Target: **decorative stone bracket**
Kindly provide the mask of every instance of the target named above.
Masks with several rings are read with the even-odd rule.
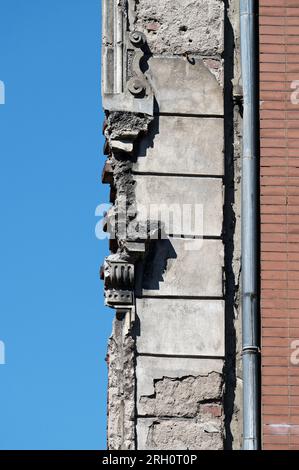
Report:
[[[129,331],[135,320],[135,310],[134,287],[134,264],[119,260],[112,259],[116,255],[112,255],[106,258],[102,271],[102,277],[104,281],[105,291],[105,303],[108,307],[115,308],[117,314],[124,314],[126,319],[126,330]]]
[[[115,308],[117,313],[126,314],[127,321],[127,330],[130,329],[135,320],[135,299],[134,295],[135,281],[135,262],[144,256],[146,250],[145,243],[140,242],[122,241],[121,252],[115,255],[111,255],[105,259],[104,265],[102,269],[101,276],[104,281],[105,293],[105,304],[109,307]]]
[[[146,78],[141,69],[141,62],[144,57],[144,53],[146,49],[146,39],[144,35],[137,31],[130,31],[131,26],[129,16],[129,11],[124,0],[103,0],[103,53],[102,76],[102,89],[103,105],[106,110],[111,111],[125,111],[153,115],[153,111],[154,99],[152,90]]]
[[[106,305],[116,309],[117,314],[125,313],[128,318],[128,330],[135,318],[135,300],[134,296],[135,284],[134,279],[136,262],[144,257],[148,243],[148,234],[144,234],[134,238],[133,234],[135,226],[136,211],[135,204],[134,182],[132,176],[132,155],[135,143],[140,136],[147,132],[149,124],[153,120],[154,106],[154,98],[153,91],[143,71],[143,66],[146,58],[150,56],[145,35],[135,29],[134,22],[135,0],[103,0],[103,29],[102,94],[103,104],[106,114],[106,121],[103,129],[106,140],[104,153],[108,155],[102,175],[102,182],[110,184],[111,188],[110,200],[114,205],[107,214],[105,229],[111,233],[112,228],[115,236],[110,242],[110,248],[113,254],[107,257],[101,272],[101,276],[104,281]],[[120,221],[119,217],[114,218],[115,214],[122,215],[123,208],[120,203],[126,198],[126,213],[124,221]],[[126,229],[126,235],[122,235],[121,227]]]

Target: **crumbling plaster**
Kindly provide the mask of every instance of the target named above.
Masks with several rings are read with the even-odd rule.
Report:
[[[133,329],[128,328],[124,312],[117,315],[109,345],[108,445],[110,449],[193,449],[205,449],[240,448],[241,429],[240,332],[239,280],[240,270],[240,136],[241,120],[240,116],[239,33],[237,0],[181,0],[177,2],[170,0],[138,0],[129,2],[129,20],[130,30],[136,29],[145,34],[148,50],[147,65],[144,72],[156,98],[156,117],[143,113],[108,111],[105,129],[107,162],[110,173],[105,179],[111,183],[113,207],[107,218],[108,223],[114,223],[113,215],[125,197],[128,213],[126,226],[129,236],[135,241],[138,206],[145,194],[143,190],[149,182],[148,176],[138,178],[138,172],[153,173],[170,173],[174,150],[164,162],[163,155],[173,144],[169,132],[159,128],[159,112],[177,115],[169,124],[185,114],[194,121],[199,117],[190,117],[190,113],[216,116],[214,149],[217,153],[217,161],[208,164],[216,176],[222,176],[225,184],[224,196],[216,188],[213,194],[221,195],[221,203],[214,215],[215,236],[223,236],[225,246],[224,262],[220,254],[216,271],[209,262],[206,268],[211,270],[211,276],[202,276],[203,298],[206,293],[204,279],[213,279],[217,270],[217,295],[225,295],[225,367],[222,359],[192,358],[192,371],[184,372],[186,365],[176,373],[174,365],[167,367],[161,360],[159,373],[152,364],[149,368],[153,394],[138,393],[138,377],[142,376],[140,368],[145,357],[139,356],[135,345],[141,330],[137,323]],[[184,279],[173,287],[167,281],[173,268],[179,273],[185,267],[188,279],[188,262],[179,268],[179,261],[167,261],[165,275],[158,289],[145,289],[144,293],[149,296],[170,295],[192,295],[196,287],[185,288]],[[120,230],[116,227],[117,240],[112,256],[130,263],[140,259],[126,248],[126,240],[119,236]],[[205,144],[194,142],[188,155],[195,154],[197,145],[205,150],[205,154],[196,156],[202,168],[209,167],[203,160],[209,156],[207,141],[211,135],[212,129],[200,135]],[[150,146],[159,159],[151,171],[151,162],[145,154]],[[155,183],[146,189],[148,202],[152,193],[159,199],[159,185]],[[221,239],[212,241],[217,248],[210,256],[219,256]],[[150,258],[155,242],[142,255],[143,260]],[[202,174],[197,163],[190,175]],[[172,372],[169,377],[161,372],[170,368]],[[140,148],[143,153],[143,169],[139,157]],[[225,264],[225,277],[218,276]],[[190,282],[185,285],[191,286],[194,278],[191,269]],[[151,286],[148,276],[143,287]],[[210,297],[216,291],[211,283]],[[154,125],[158,126],[158,132],[151,133]],[[221,140],[224,127],[224,144],[222,149]],[[222,227],[222,204],[224,208],[224,222]],[[182,243],[171,239],[171,245]],[[178,364],[185,359],[174,358]],[[161,149],[167,137],[169,143]],[[178,175],[184,174],[184,164]],[[201,370],[205,362],[207,370]],[[225,155],[225,164],[220,163]],[[121,2],[123,9],[127,2]],[[196,122],[191,126],[196,130]],[[223,102],[223,83],[225,90]],[[191,132],[189,126],[185,133]]]

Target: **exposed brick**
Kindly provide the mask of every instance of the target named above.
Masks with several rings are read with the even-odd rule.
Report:
[[[263,374],[263,375],[262,379],[268,377],[272,377],[270,378],[277,377],[278,374],[280,377],[284,377],[288,378],[288,371],[286,368],[279,366],[270,366],[264,367],[264,364],[262,368]],[[276,410],[275,413],[276,415]]]
[[[286,376],[266,376],[264,377],[263,378],[262,383],[264,386],[285,385],[285,386],[288,385],[288,377]]]
[[[299,80],[299,0],[259,0],[260,44],[260,180],[261,262],[262,390],[263,448],[271,450],[287,449],[292,450],[299,450],[299,366],[290,363],[291,341],[299,338],[299,103],[294,103],[291,99],[293,91],[292,82]]]
[[[295,396],[291,396],[289,397],[289,401],[290,405],[294,405],[299,406],[299,396],[297,395]]]
[[[288,396],[281,395],[272,395],[268,396],[264,396],[263,398],[263,402],[266,406],[268,404],[271,405],[288,405],[289,401],[289,400]]]
[[[265,357],[262,362],[263,364],[263,366],[274,366],[287,367],[289,362],[287,358],[281,357]],[[263,402],[264,404],[268,404],[264,401]]]
[[[299,425],[299,411],[298,409],[297,416],[294,412],[295,407],[291,407],[293,408],[290,408],[290,410],[293,415],[291,416],[290,416],[289,420],[291,424]]]
[[[286,315],[290,313],[289,312],[287,309],[268,309],[264,308],[262,312],[262,318],[282,318]],[[272,344],[275,345],[280,346],[283,345],[278,342],[283,342],[281,338],[276,338],[277,344]]]
[[[278,435],[279,436],[268,435],[264,435],[264,443],[267,444],[276,444],[280,445],[284,444],[288,444],[289,440],[289,438],[288,436],[284,436]]]
[[[292,416],[296,416],[298,415],[299,417],[299,406],[292,406],[292,408],[290,408],[291,414]],[[290,380],[293,377],[289,377]]]
[[[285,445],[273,444],[264,443],[263,448],[265,450],[270,450],[268,451],[274,450],[272,451],[284,450],[286,449]],[[289,448],[291,447],[290,445]]]
[[[205,414],[209,414],[215,417],[221,417],[222,415],[222,407],[221,405],[209,404],[204,404],[200,406],[200,411]]]
[[[273,425],[283,425],[288,424],[289,418],[284,415],[277,415],[265,414],[263,417],[263,424],[265,432],[269,434],[273,434]],[[268,425],[272,425],[271,427]]]
[[[260,25],[277,25],[282,26],[285,24],[285,20],[284,17],[280,16],[275,16],[273,15],[269,16],[263,15],[265,16],[261,16],[260,21]]]
[[[265,16],[269,16],[273,17],[278,16],[280,17],[284,15],[285,11],[285,8],[277,7],[275,5],[271,6],[263,6],[263,4],[261,4],[260,11],[259,10],[260,16],[260,18],[263,18]]]
[[[288,275],[287,271],[279,270],[273,270],[275,271],[270,270],[268,271],[262,271],[261,274],[261,279],[266,280],[287,280],[288,276],[287,273]]]
[[[260,44],[283,44],[285,43],[283,35],[272,35],[260,34]]]
[[[157,31],[160,27],[161,25],[157,22],[150,22],[146,24],[146,29],[149,31]]]
[[[266,35],[270,35],[276,37],[283,36],[285,32],[285,27],[283,26],[263,26],[263,24],[260,28],[260,34],[261,36]],[[270,61],[269,62],[273,60],[273,58],[272,54],[261,54],[260,59],[261,62],[268,61]],[[277,56],[281,62],[285,61],[285,54],[281,54]]]

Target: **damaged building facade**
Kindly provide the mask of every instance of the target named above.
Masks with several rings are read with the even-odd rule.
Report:
[[[298,389],[298,368],[290,369],[290,346],[299,319],[294,291],[297,277],[279,291],[296,265],[287,265],[288,245],[282,247],[283,235],[291,241],[285,211],[291,200],[287,198],[288,185],[284,179],[284,193],[279,192],[280,177],[287,178],[291,165],[296,177],[295,146],[290,163],[287,147],[294,144],[277,138],[289,128],[286,117],[282,126],[280,116],[291,86],[289,77],[279,78],[280,94],[276,93],[275,82],[276,64],[281,70],[289,59],[285,56],[288,33],[294,38],[289,44],[299,48],[299,33],[288,31],[288,25],[299,23],[299,4],[285,0],[176,0],[103,0],[102,97],[104,110],[105,160],[102,181],[110,186],[110,209],[105,218],[105,229],[110,237],[110,253],[101,269],[106,305],[116,310],[108,349],[108,448],[112,450],[198,449],[203,450],[254,448],[296,448],[296,429],[299,435],[298,407],[292,394]],[[260,140],[252,105],[259,91],[261,95]],[[260,50],[249,47],[252,36],[258,44],[254,7],[259,4]],[[256,165],[254,192],[247,184],[246,173]],[[293,215],[297,211],[296,180],[292,181]],[[260,61],[260,88],[254,66],[259,57]],[[260,141],[261,145],[260,170],[256,164]],[[253,74],[248,80],[243,67]],[[261,235],[261,251],[258,242],[259,231]],[[298,235],[292,232],[294,244]],[[261,188],[259,201],[259,172]]]
[[[166,0],[113,1],[103,0],[103,39],[102,80],[103,105],[106,113],[104,128],[107,158],[102,181],[111,185],[111,201],[113,205],[106,218],[106,229],[111,234],[110,245],[111,252],[102,269],[106,303],[117,311],[108,352],[109,375],[108,422],[108,448],[114,449],[220,449],[233,446],[240,447],[240,359],[238,339],[239,323],[240,220],[239,194],[240,138],[238,35],[238,1]]]

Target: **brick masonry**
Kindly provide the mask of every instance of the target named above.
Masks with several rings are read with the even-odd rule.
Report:
[[[299,98],[298,87],[293,81],[299,80],[299,0],[259,0],[260,74],[260,129],[261,143],[260,156],[261,244],[261,315],[262,337],[262,442],[264,450],[277,449],[299,450],[299,365],[292,364],[291,356],[293,352],[294,340],[299,339],[299,99],[295,104],[294,99]]]

